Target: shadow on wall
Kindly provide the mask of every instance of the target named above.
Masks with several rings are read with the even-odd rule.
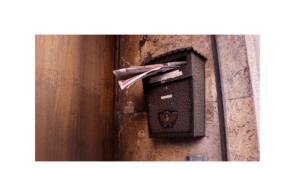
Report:
[[[185,144],[192,145],[197,144],[205,137],[192,137],[188,138],[153,138],[151,139],[154,145],[171,145],[169,144],[176,145],[180,145]]]

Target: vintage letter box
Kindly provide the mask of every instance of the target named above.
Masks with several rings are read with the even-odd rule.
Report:
[[[164,73],[157,74],[154,76],[143,79],[143,83],[144,93],[147,110],[147,116],[150,138],[163,137],[190,137],[205,136],[205,62],[207,58],[193,50],[192,46],[187,48],[183,48],[168,52],[151,59],[147,61],[144,65],[164,63],[174,61],[186,61],[187,64]]]

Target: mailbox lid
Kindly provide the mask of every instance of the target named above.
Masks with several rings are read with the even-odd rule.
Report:
[[[185,61],[188,63],[177,68],[170,70],[166,72],[159,73],[153,76],[143,79],[143,81],[145,84],[145,86],[152,88],[152,87],[165,83],[167,83],[181,79],[192,77],[192,70],[191,65],[192,67],[191,60],[191,54],[189,53],[180,53],[180,54],[169,58],[169,60],[165,62],[165,60],[161,60],[154,63],[152,64],[157,64],[175,61]]]
[[[142,65],[146,65],[160,63],[164,63],[168,62],[172,60],[174,60],[174,58],[179,57],[184,53],[193,53],[199,57],[201,57],[205,60],[207,60],[207,58],[203,55],[193,49],[193,47],[187,47],[178,49],[168,52],[164,53],[153,58],[149,58],[145,60],[147,61]]]
[[[185,78],[191,77],[192,75],[192,58],[191,60],[192,55],[201,58],[205,60],[207,60],[207,58],[194,50],[192,47],[187,47],[185,48],[177,49],[157,56],[153,58],[148,58],[148,59],[143,65],[155,64],[159,64],[164,63],[175,61],[185,61],[188,63],[185,65],[181,66],[178,68],[168,71],[169,72],[160,73],[154,76],[143,79],[143,84],[145,89],[146,88],[156,86],[161,84],[170,82]],[[157,80],[157,77],[167,75],[165,74],[174,72],[175,75],[177,70],[179,73],[180,71],[181,75],[176,76],[173,78],[169,78],[165,80],[159,81],[155,81],[156,78]]]

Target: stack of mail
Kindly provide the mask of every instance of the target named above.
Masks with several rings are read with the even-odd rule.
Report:
[[[178,62],[170,62],[162,64],[149,65],[143,66],[133,67],[120,69],[118,70],[114,70],[113,72],[116,76],[118,80],[118,84],[120,85],[121,90],[123,90],[125,88],[129,89],[128,88],[137,81],[146,77],[152,76],[156,74],[161,72],[165,72],[171,70],[180,66],[186,64],[186,61],[182,61]]]

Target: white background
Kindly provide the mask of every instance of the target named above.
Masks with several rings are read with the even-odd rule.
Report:
[[[207,168],[274,168],[293,168],[299,166],[298,161],[300,147],[299,142],[299,89],[300,85],[298,72],[300,67],[299,60],[299,15],[298,4],[294,1],[275,2],[271,1],[165,1],[131,1],[127,0],[98,2],[94,1],[59,1],[53,0],[46,3],[41,1],[31,1],[0,1],[0,29],[2,34],[0,38],[0,153],[0,168],[64,168],[68,167],[77,168],[124,167],[136,168],[169,167],[184,168],[188,167]],[[222,162],[190,163],[177,162],[169,163],[154,163],[120,162],[109,163],[105,162],[35,162],[35,34],[256,34],[260,35],[261,82],[260,105],[261,129],[260,162],[234,162],[226,163]]]

